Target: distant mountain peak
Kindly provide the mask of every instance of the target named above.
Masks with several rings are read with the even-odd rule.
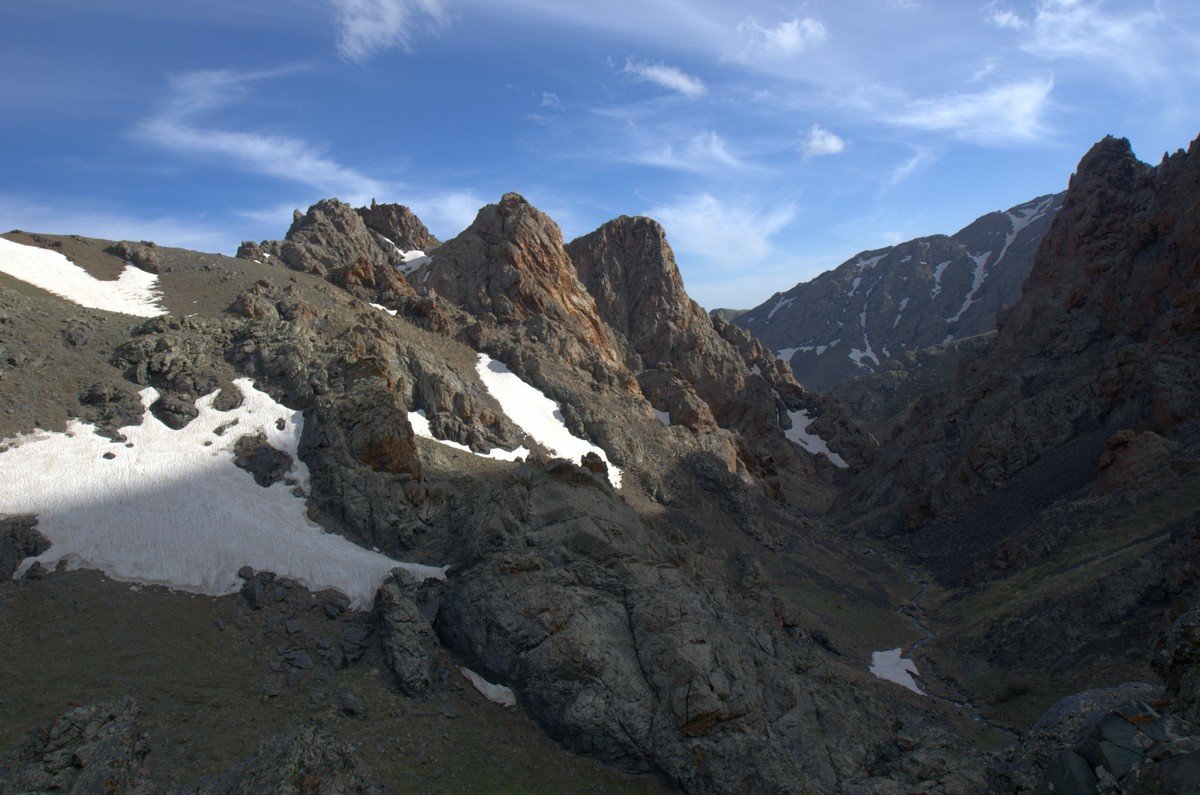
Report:
[[[884,361],[902,356],[904,352],[978,335],[994,329],[996,311],[1015,302],[1041,239],[1060,207],[1064,193],[1039,197],[1004,211],[985,214],[953,235],[931,235],[884,248],[863,251],[836,268],[776,295],[761,305],[736,316],[734,322],[752,332],[783,359],[789,360],[801,383],[822,390],[843,379],[879,370]]]

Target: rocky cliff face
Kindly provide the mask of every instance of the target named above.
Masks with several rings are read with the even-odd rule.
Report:
[[[1080,162],[1060,211],[1045,239],[1021,297],[1011,311],[1002,314],[995,345],[963,364],[955,388],[920,402],[875,471],[864,477],[855,493],[872,504],[914,499],[912,519],[939,515],[1013,479],[1021,471],[1059,449],[1074,462],[1062,481],[1076,487],[1095,477],[1106,441],[1122,428],[1188,439],[1195,432],[1200,394],[1200,368],[1194,355],[1200,323],[1200,224],[1194,200],[1200,180],[1200,143],[1152,168],[1136,160],[1126,140],[1108,138],[1094,146]]]
[[[758,307],[737,315],[734,322],[747,329],[790,363],[801,384],[824,391],[837,381],[886,369],[888,360],[901,360],[908,352],[994,330],[996,311],[1015,303],[1042,239],[1061,206],[1064,194],[1042,196],[1003,212],[986,214],[952,236],[937,235],[863,253],[832,270],[775,296]]]
[[[858,464],[870,457],[873,441],[850,422],[848,414],[827,397],[808,392],[798,385],[788,369],[754,339],[719,318],[711,318],[687,294],[671,248],[660,225],[650,218],[622,216],[571,242],[566,248],[583,284],[595,299],[599,315],[624,343],[627,364],[638,376],[642,390],[656,410],[666,412],[672,421],[699,430],[707,424],[735,428],[757,439],[791,426],[788,411],[805,411],[822,419],[823,435]]]

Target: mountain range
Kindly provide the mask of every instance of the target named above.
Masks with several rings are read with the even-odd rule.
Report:
[[[730,321],[691,301],[661,225],[624,215],[573,241],[518,193],[505,194],[452,240],[438,241],[406,206],[322,201],[295,215],[282,240],[244,243],[234,258],[136,242],[12,231],[0,241],[0,664],[16,683],[0,700],[0,790],[157,792],[580,790],[723,792],[1187,792],[1200,777],[1200,366],[1200,139],[1153,167],[1137,161],[1126,140],[1105,138],[1083,157],[1067,191],[983,217],[960,232],[869,252]],[[891,374],[918,363],[939,374],[920,389],[895,390]]]

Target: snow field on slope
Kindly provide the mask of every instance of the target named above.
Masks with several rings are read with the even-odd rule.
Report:
[[[84,307],[140,317],[154,317],[166,314],[168,310],[161,305],[162,295],[157,289],[158,276],[127,264],[117,280],[99,280],[58,252],[34,246],[25,245],[0,238],[0,271],[8,275]]]
[[[532,438],[552,452],[556,456],[578,462],[588,452],[596,453],[608,465],[608,476],[613,488],[620,488],[622,471],[610,462],[604,450],[588,441],[575,436],[566,427],[560,405],[510,371],[507,366],[479,352],[476,370],[486,389],[497,401],[507,416]]]
[[[873,652],[869,671],[877,677],[900,685],[920,695],[925,695],[914,677],[919,676],[919,672],[914,662],[902,656],[902,647],[890,650]]]
[[[307,489],[309,473],[297,453],[304,417],[274,401],[245,378],[233,382],[243,395],[242,406],[226,412],[213,407],[217,391],[195,402],[200,415],[181,430],[170,429],[147,410],[140,425],[120,429],[128,443],[114,442],[95,433],[95,426],[73,420],[65,433],[38,432],[9,441],[10,449],[0,455],[0,514],[37,514],[37,528],[52,544],[43,555],[22,562],[17,577],[36,560],[49,569],[64,560],[69,568],[97,569],[116,580],[166,586],[211,596],[236,593],[242,585],[236,573],[243,565],[292,578],[314,591],[332,587],[348,596],[357,608],[369,607],[380,582],[396,567],[419,579],[445,577],[445,568],[398,562],[329,533],[308,519],[305,500],[291,489]],[[270,445],[293,456],[292,485],[282,482],[264,488],[234,463],[233,447],[240,436],[262,432]],[[139,394],[147,409],[159,395],[150,387]]]
[[[420,437],[432,440],[451,448],[467,452],[480,457],[503,461],[515,461],[523,459],[528,456],[530,451],[522,445],[512,451],[506,451],[501,448],[495,448],[487,453],[477,453],[468,446],[454,441],[439,439],[433,435],[429,421],[423,409],[408,413],[408,418],[415,434]]]
[[[791,421],[791,427],[785,431],[786,438],[795,443],[811,454],[825,454],[834,465],[840,468],[848,468],[848,464],[839,454],[830,450],[825,440],[819,436],[808,432],[807,428],[814,421],[804,409],[799,411],[788,411],[788,415]]]

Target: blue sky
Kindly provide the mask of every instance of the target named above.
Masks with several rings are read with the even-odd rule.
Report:
[[[926,234],[954,231],[979,215],[1062,189],[1084,150],[1108,132],[1129,137],[1140,157],[1152,163],[1200,134],[1200,6],[1192,0],[946,0],[862,0],[728,3],[703,0],[192,0],[44,0],[7,5],[0,38],[0,227],[149,240],[231,254],[240,240],[282,237],[294,209],[331,195],[357,204],[375,199],[409,204],[444,239],[466,227],[479,207],[514,189],[555,217],[568,240],[619,214],[651,214],[667,228],[690,293],[706,307],[753,305],[861,251]]]

